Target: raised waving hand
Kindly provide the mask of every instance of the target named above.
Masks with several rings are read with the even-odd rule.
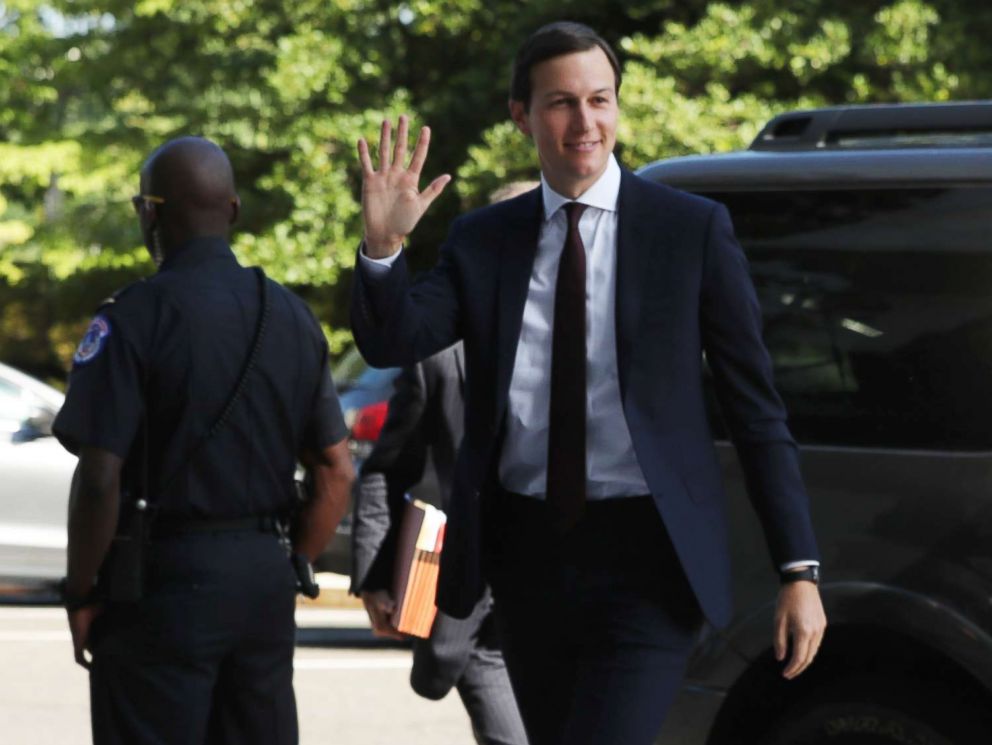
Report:
[[[374,168],[367,141],[362,137],[358,142],[358,151],[363,173],[362,206],[365,234],[365,253],[372,259],[386,258],[396,252],[430,205],[441,193],[451,178],[448,174],[439,176],[422,191],[419,190],[420,175],[429,150],[430,132],[428,126],[421,129],[408,166],[406,165],[409,121],[406,115],[400,117],[394,147],[392,143],[392,124],[387,120],[382,123],[379,147],[379,169]]]

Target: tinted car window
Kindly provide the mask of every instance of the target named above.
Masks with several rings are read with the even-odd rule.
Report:
[[[749,260],[764,316],[766,342],[773,358],[777,386],[786,403],[794,435],[801,443],[983,451],[992,447],[992,257],[992,189],[968,188],[722,193],[706,194],[728,205]],[[714,431],[721,437],[724,430],[714,410]]]
[[[355,346],[346,351],[334,365],[332,369],[332,378],[339,392],[342,392],[353,385],[355,381],[367,367],[360,353]]]

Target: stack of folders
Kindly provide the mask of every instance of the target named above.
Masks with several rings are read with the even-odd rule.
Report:
[[[393,594],[396,604],[392,617],[393,624],[400,632],[422,638],[429,636],[437,610],[435,601],[440,559],[446,521],[445,512],[419,500],[407,501],[399,532],[393,582]]]

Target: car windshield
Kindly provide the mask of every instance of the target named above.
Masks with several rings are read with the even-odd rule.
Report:
[[[353,347],[339,359],[339,362],[333,367],[332,374],[334,382],[339,392],[355,388],[372,389],[388,385],[396,375],[395,367],[382,369],[369,367],[362,357],[357,348]]]
[[[0,432],[5,438],[26,435],[33,437],[50,434],[50,424],[61,404],[62,394],[38,380],[13,368],[0,364]]]
[[[352,347],[332,366],[332,378],[339,390],[352,387],[367,368],[367,366],[356,347]]]
[[[27,414],[27,408],[21,398],[20,391],[11,383],[0,378],[0,431],[8,436],[12,434],[18,430]]]
[[[352,388],[364,388],[375,389],[389,385],[396,375],[396,368],[391,368],[381,369],[368,367],[358,378],[353,381]]]

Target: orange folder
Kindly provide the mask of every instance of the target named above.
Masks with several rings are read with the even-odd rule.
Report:
[[[441,549],[446,521],[444,512],[418,499],[407,503],[400,527],[393,581],[393,595],[397,604],[391,619],[395,627],[403,633],[423,638],[429,637],[437,610],[435,602]]]

